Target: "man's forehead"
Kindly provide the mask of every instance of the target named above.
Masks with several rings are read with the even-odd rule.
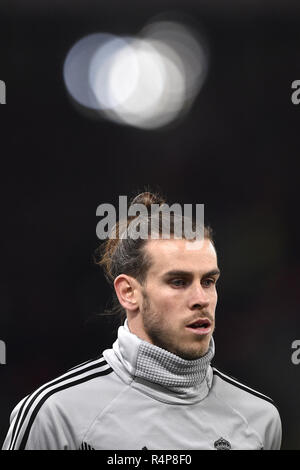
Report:
[[[149,240],[146,245],[146,250],[149,254],[151,258],[151,271],[167,271],[170,269],[184,269],[189,270],[202,269],[211,269],[217,267],[217,259],[216,252],[213,245],[209,239],[204,239],[203,241],[175,240],[176,239],[166,240],[160,239],[158,240]]]

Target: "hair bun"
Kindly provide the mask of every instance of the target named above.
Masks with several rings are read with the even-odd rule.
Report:
[[[165,203],[165,201],[158,193],[154,194],[150,192],[143,192],[138,195],[131,201],[130,205],[137,204],[143,204],[148,209],[150,208],[152,204],[157,204],[161,205]]]

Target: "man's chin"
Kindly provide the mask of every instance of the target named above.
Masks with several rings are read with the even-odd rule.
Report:
[[[209,349],[210,339],[207,341],[203,342],[203,344],[192,347],[180,348],[176,348],[177,352],[175,354],[184,359],[189,360],[194,360],[198,359],[202,357],[207,353]]]
[[[195,360],[199,359],[205,355],[207,351],[203,351],[205,352],[187,352],[189,353],[184,352],[180,353],[175,354],[185,360]]]
[[[199,359],[205,355],[208,352],[209,346],[208,344],[207,347],[203,345],[203,347],[201,348],[190,348],[182,349],[174,348],[173,353],[183,359],[188,360],[194,360]]]
[[[183,337],[178,335],[178,341],[175,342],[171,340],[177,335],[172,335],[173,337],[153,334],[153,330],[148,332],[148,334],[151,343],[167,351],[172,353],[181,358],[187,360],[195,360],[200,358],[206,354],[209,348],[210,340],[212,335],[206,335],[193,341],[189,338]]]

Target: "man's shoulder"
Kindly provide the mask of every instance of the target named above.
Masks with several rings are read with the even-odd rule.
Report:
[[[62,409],[70,411],[78,410],[83,407],[87,408],[96,404],[100,395],[104,400],[105,390],[108,386],[108,380],[113,374],[113,370],[102,355],[75,366],[53,379],[43,384],[28,396],[23,405],[24,409],[36,416],[38,412],[42,412],[50,410],[51,413]]]
[[[228,405],[247,415],[263,411],[272,415],[278,415],[278,408],[273,399],[261,392],[247,385],[236,378],[212,366],[213,376],[213,387],[218,397],[228,403]]]
[[[211,391],[218,400],[237,417],[244,422],[245,425],[260,436],[260,440],[264,449],[280,449],[282,432],[280,416],[275,402],[268,396],[253,388],[246,385],[239,380],[213,367],[212,369],[213,375]]]
[[[63,374],[41,386],[25,398],[16,406],[11,415],[12,435],[9,448],[17,448],[24,449],[30,436],[37,441],[42,430],[54,429],[57,437],[63,428],[67,433],[75,434],[75,430],[79,433],[105,408],[119,391],[119,383],[113,370],[102,355],[70,369]]]
[[[45,409],[51,407],[72,411],[73,408],[78,411],[81,407],[97,409],[101,403],[105,406],[106,402],[114,395],[115,381],[116,375],[101,353],[99,356],[95,358],[73,367],[54,379],[41,386],[31,394],[36,404],[36,407]]]

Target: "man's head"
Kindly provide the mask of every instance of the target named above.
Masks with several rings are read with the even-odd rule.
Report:
[[[167,239],[131,240],[114,240],[114,246],[107,244],[101,263],[106,269],[107,277],[113,282],[116,295],[120,304],[126,313],[130,331],[142,339],[171,352],[185,359],[196,359],[202,356],[207,352],[215,324],[215,310],[217,302],[216,282],[219,276],[216,252],[212,241],[210,229],[206,228],[204,234],[204,241],[169,238]],[[151,204],[155,196],[152,195]]]

